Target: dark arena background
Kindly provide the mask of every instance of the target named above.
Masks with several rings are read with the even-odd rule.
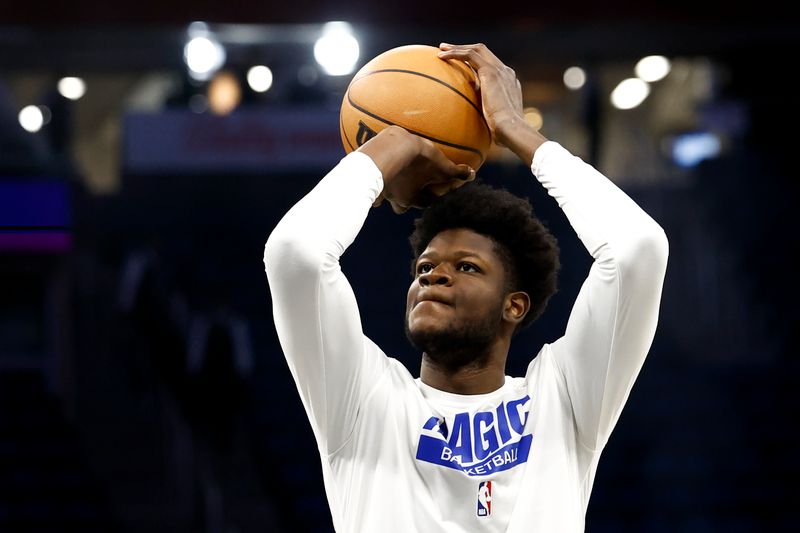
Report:
[[[656,340],[599,466],[587,517],[587,532],[797,532],[800,468],[798,417],[798,240],[797,130],[797,72],[800,26],[777,1],[751,4],[689,2],[459,2],[286,2],[134,1],[30,2],[0,2],[0,532],[242,533],[332,531],[315,441],[276,338],[262,257],[264,243],[281,216],[343,156],[338,127],[338,107],[354,70],[379,53],[399,45],[484,42],[519,74],[528,121],[609,176],[663,226],[670,240],[670,255]],[[341,260],[359,301],[365,333],[418,376],[419,357],[405,340],[402,327],[410,254],[406,239],[418,211],[396,217],[386,205],[371,212],[362,233]],[[520,376],[541,345],[560,336],[591,260],[552,199],[509,153],[496,148],[478,175],[528,198],[560,241],[563,265],[560,289],[544,316],[512,345],[508,373]],[[328,39],[315,57],[315,42]]]

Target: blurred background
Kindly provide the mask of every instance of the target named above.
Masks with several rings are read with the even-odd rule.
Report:
[[[798,288],[793,257],[798,257],[797,186],[789,160],[796,152],[796,71],[800,22],[770,0],[737,11],[732,3],[675,2],[437,3],[409,0],[391,6],[363,1],[212,2],[206,1],[6,2],[0,4],[0,532],[332,532],[315,442],[277,341],[262,258],[264,242],[282,215],[342,157],[337,110],[353,72],[380,52],[404,44],[485,42],[522,80],[527,120],[610,177],[665,228],[671,247],[659,326],[651,352],[601,460],[587,516],[587,532],[703,532],[796,531],[800,468],[797,388]],[[372,211],[357,241],[341,260],[359,300],[365,333],[418,376],[419,355],[406,342],[402,327],[410,254],[406,239],[418,212],[397,216],[384,206]],[[508,374],[520,376],[541,345],[559,337],[591,260],[560,211],[525,167],[497,148],[479,173],[486,180],[528,198],[562,245],[561,288],[544,316],[512,345]]]

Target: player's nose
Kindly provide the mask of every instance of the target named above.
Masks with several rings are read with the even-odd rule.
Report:
[[[420,275],[419,280],[420,285],[424,286],[439,285],[449,285],[452,281],[452,276],[449,271],[441,264],[435,268],[428,272]]]

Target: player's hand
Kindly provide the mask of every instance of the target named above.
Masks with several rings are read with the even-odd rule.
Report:
[[[502,138],[503,128],[509,123],[513,123],[520,120],[524,122],[523,103],[521,85],[514,70],[507,66],[488,49],[484,44],[456,45],[441,43],[439,57],[443,59],[457,59],[467,62],[477,72],[484,116],[496,141],[503,144]]]
[[[413,207],[424,208],[438,197],[474,179],[475,171],[466,165],[457,165],[452,162],[430,141],[396,126],[392,126],[383,130],[377,135],[358,149],[371,157],[382,173],[384,184],[383,191],[373,205],[378,206],[385,200],[389,202],[394,212],[400,214]]]
[[[533,153],[539,145],[547,140],[531,127],[527,123],[524,117],[521,85],[514,70],[504,64],[483,44],[457,45],[441,43],[439,57],[444,60],[455,59],[465,61],[477,72],[484,116],[496,143],[508,147],[530,165]]]

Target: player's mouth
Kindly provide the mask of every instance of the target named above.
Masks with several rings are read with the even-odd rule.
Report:
[[[426,302],[436,303],[444,305],[452,306],[452,301],[441,294],[436,293],[432,292],[426,292],[418,297],[415,306],[421,303]]]

